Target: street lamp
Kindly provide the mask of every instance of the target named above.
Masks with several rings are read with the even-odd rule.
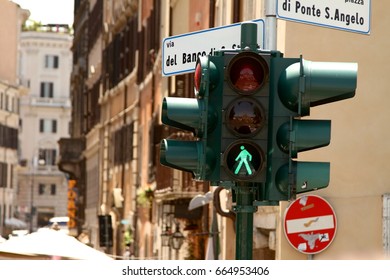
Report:
[[[169,226],[166,226],[164,231],[161,234],[161,242],[162,246],[165,246],[170,247],[176,250],[180,250],[185,238],[183,234],[180,230],[180,227],[179,222],[175,222],[176,226],[175,232],[172,233]]]
[[[170,246],[170,242],[171,232],[169,227],[167,226],[166,225],[165,231],[162,232],[161,236],[161,240],[162,246]]]
[[[170,241],[170,245],[173,249],[178,250],[180,250],[181,247],[184,242],[184,236],[180,231],[180,229],[179,222],[176,223],[176,228],[175,232],[171,235]]]

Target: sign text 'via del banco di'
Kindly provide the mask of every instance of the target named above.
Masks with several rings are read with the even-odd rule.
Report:
[[[240,49],[241,22],[229,25],[193,32],[165,38],[162,43],[162,76],[168,76],[194,72],[198,56],[212,55],[216,51],[223,49]],[[257,33],[257,41],[260,48],[264,49],[264,22],[261,18],[257,20],[252,21],[258,24]]]
[[[277,5],[277,17],[281,19],[289,20],[304,23],[333,28],[337,29],[365,34],[369,35],[371,26],[370,24],[371,0],[278,0]]]

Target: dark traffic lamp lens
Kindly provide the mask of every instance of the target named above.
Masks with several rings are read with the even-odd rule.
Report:
[[[251,94],[261,88],[265,82],[268,76],[268,68],[266,63],[264,59],[260,56],[256,54],[250,53],[242,53],[242,54],[235,56],[229,64],[229,68],[228,70],[230,82],[233,88],[237,90],[243,94]]]
[[[249,98],[240,98],[242,99],[237,99],[231,103],[228,109],[226,117],[227,117],[227,127],[235,134],[240,136],[247,137],[252,136],[261,130],[264,125],[265,121],[265,116],[263,108],[254,100]]]

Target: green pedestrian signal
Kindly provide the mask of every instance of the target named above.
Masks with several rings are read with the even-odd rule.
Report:
[[[240,171],[243,164],[244,164],[246,169],[246,173],[249,175],[252,175],[252,170],[248,162],[251,162],[252,160],[252,156],[245,148],[245,146],[241,145],[240,147],[241,151],[235,160],[236,162],[239,161],[239,163],[237,167],[234,172],[235,175],[237,175]]]
[[[247,140],[239,140],[232,143],[227,149],[225,153],[225,159],[226,169],[229,174],[229,176],[235,180],[242,181],[250,180],[256,177],[261,170],[263,169],[265,161],[264,154],[262,150],[256,143],[252,143]]]

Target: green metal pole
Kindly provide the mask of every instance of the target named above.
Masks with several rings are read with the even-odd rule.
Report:
[[[236,213],[236,260],[252,260],[253,256],[253,214],[257,208],[253,205],[255,198],[255,190],[251,183],[237,182],[235,187],[236,195],[236,206],[233,208]],[[257,51],[257,24],[250,22],[241,23],[241,50],[248,50]]]
[[[257,208],[253,206],[253,202],[255,199],[254,194],[255,190],[246,184],[239,184],[236,189],[236,206],[233,208],[236,213],[236,260],[252,260],[253,242],[253,214]]]
[[[241,49],[244,50],[249,50],[256,51],[257,49],[257,24],[252,22],[245,22],[241,24]]]

